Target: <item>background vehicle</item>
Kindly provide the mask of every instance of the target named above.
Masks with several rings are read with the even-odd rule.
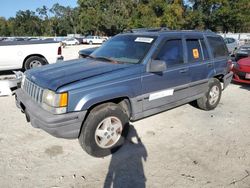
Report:
[[[249,57],[250,55],[250,44],[248,44],[240,46],[238,50],[236,50],[235,55],[235,60],[238,61],[243,58]]]
[[[69,38],[67,39],[62,41],[63,46],[68,45],[79,45],[80,44],[78,40],[74,38]]]
[[[86,58],[87,57],[93,52],[97,49],[99,48],[97,47],[93,47],[95,48],[89,48],[81,50],[78,52],[79,56],[79,58]]]
[[[16,103],[25,113],[32,125],[60,138],[78,138],[81,146],[89,154],[96,157],[102,157],[117,151],[123,144],[128,131],[129,121],[134,121],[195,100],[198,107],[204,110],[211,110],[217,107],[224,89],[228,86],[232,78],[231,66],[229,62],[228,51],[224,42],[223,38],[211,32],[171,31],[160,30],[151,32],[123,33],[112,38],[92,53],[90,58],[80,59],[26,71],[22,81],[22,87],[16,91]]]
[[[104,39],[99,36],[87,36],[87,37],[83,39],[83,43],[90,44],[90,45],[95,44],[101,44],[107,40],[108,39]]]
[[[75,37],[76,40],[78,40],[79,44],[83,44],[83,39],[86,37],[83,36],[81,37]]]
[[[228,50],[230,54],[234,52],[238,47],[239,45],[236,39],[232,38],[224,38],[224,40],[228,49]]]
[[[62,54],[61,47],[59,43],[51,40],[49,41],[1,41],[0,44],[0,50],[1,54],[0,61],[0,70],[6,70],[23,69],[27,70],[31,68],[38,67],[50,63],[48,64],[54,63],[58,61],[63,59]]]
[[[245,83],[250,84],[250,57],[245,58],[241,59],[234,65],[232,70],[234,74],[233,79],[233,81],[241,83]]]

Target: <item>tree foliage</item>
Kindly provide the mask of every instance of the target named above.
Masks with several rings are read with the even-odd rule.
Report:
[[[119,33],[125,29],[147,27],[160,27],[165,26],[171,29],[209,29],[214,31],[229,32],[249,32],[250,28],[250,1],[248,0],[162,0],[98,0],[78,0],[78,5],[76,8],[66,7],[57,3],[50,7],[43,6],[36,9],[36,12],[28,10],[17,12],[15,17],[7,19],[0,17],[0,36],[26,36],[24,35],[35,36],[43,35],[47,36],[64,35],[70,33],[93,34],[106,35],[110,36]]]

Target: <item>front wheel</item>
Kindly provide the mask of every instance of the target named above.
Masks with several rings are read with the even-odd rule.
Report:
[[[80,144],[85,151],[89,154],[95,157],[103,157],[113,153],[119,149],[123,144],[128,133],[129,121],[127,114],[124,109],[120,106],[116,104],[112,103],[106,103],[96,107],[92,110],[90,112],[86,120],[82,126],[82,129],[80,134],[79,139]]]
[[[38,56],[32,56],[28,58],[24,63],[24,69],[26,70],[38,67],[40,67],[47,64],[47,61],[45,59]]]
[[[198,107],[204,110],[212,110],[217,107],[218,104],[220,100],[222,91],[221,85],[219,80],[215,78],[209,82],[209,86],[208,90],[205,95],[201,98],[197,100],[197,103]]]

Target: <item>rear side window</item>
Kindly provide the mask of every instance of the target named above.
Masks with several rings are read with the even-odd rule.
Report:
[[[198,39],[187,39],[187,46],[188,58],[188,62],[193,62],[202,61],[203,57],[202,59],[202,53],[200,44]]]
[[[180,39],[173,39],[171,40],[167,40],[161,48],[160,52],[157,54],[156,59],[157,60],[161,60],[165,61],[168,67],[171,67],[182,64],[184,62],[183,59],[183,49],[182,40]]]
[[[228,54],[227,50],[225,46],[225,44],[221,37],[207,37],[209,44],[211,48],[212,53],[214,57],[215,58],[228,56]]]

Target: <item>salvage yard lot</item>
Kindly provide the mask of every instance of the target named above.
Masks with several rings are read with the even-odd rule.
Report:
[[[0,187],[110,187],[110,183],[117,187],[144,187],[168,187],[250,187],[250,86],[232,84],[223,92],[221,101],[216,109],[208,112],[200,110],[188,104],[142,120],[131,123],[131,131],[124,147],[112,156],[98,159],[87,155],[81,148],[77,140],[67,140],[55,138],[40,130],[33,128],[26,121],[24,116],[15,106],[14,97],[0,97]],[[78,50],[90,47],[86,45],[66,47],[63,52],[66,60],[78,57]]]

